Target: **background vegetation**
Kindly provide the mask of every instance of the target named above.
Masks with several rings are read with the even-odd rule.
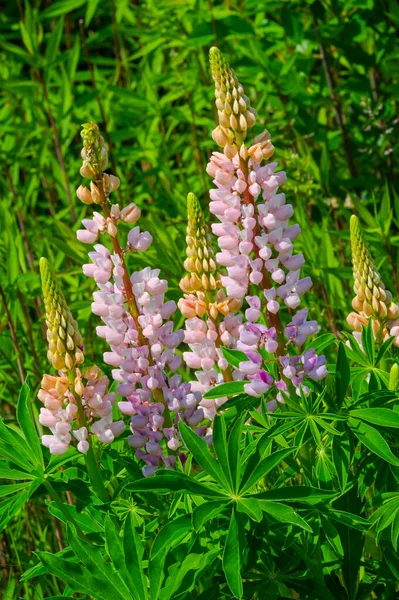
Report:
[[[169,280],[171,297],[179,298],[178,284],[184,253],[185,199],[189,190],[199,195],[206,210],[210,180],[204,169],[214,144],[209,135],[214,125],[213,87],[207,61],[208,47],[218,45],[232,64],[259,114],[256,133],[268,127],[276,147],[275,158],[288,175],[284,191],[293,203],[303,232],[297,250],[306,253],[306,271],[316,284],[308,295],[308,303],[324,334],[344,330],[352,284],[347,224],[353,211],[360,217],[384,280],[398,293],[399,198],[398,189],[399,64],[398,60],[399,4],[396,0],[269,1],[241,0],[174,0],[150,1],[108,0],[8,1],[0,15],[0,71],[2,80],[0,99],[1,146],[0,293],[0,413],[8,423],[14,424],[16,400],[21,383],[28,374],[34,387],[47,367],[38,261],[43,254],[53,262],[93,360],[102,355],[101,343],[92,344],[94,326],[90,310],[91,285],[81,273],[86,251],[74,236],[86,209],[74,195],[79,183],[80,124],[92,120],[100,125],[110,149],[110,170],[122,179],[121,206],[136,201],[154,238],[154,249],[145,257],[158,267],[156,255],[162,257],[162,272]],[[40,500],[31,501],[0,537],[0,572],[5,582],[15,573],[15,581],[33,563],[32,548],[57,551],[63,547],[63,532]],[[41,598],[47,590],[26,586],[20,593],[25,599]],[[58,584],[49,577],[44,585],[56,594]]]

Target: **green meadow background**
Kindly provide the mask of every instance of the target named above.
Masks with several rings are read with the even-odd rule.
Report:
[[[95,338],[96,318],[89,313],[93,286],[80,272],[89,250],[75,239],[80,220],[92,212],[78,201],[75,191],[80,184],[80,125],[91,120],[100,126],[109,149],[109,171],[121,178],[120,207],[134,201],[142,208],[143,222],[155,239],[151,250],[131,267],[158,266],[170,283],[169,296],[178,299],[185,245],[185,207],[187,192],[197,193],[206,212],[211,181],[205,170],[210,153],[217,149],[210,135],[215,123],[213,84],[208,65],[208,49],[216,44],[230,61],[259,115],[254,134],[268,128],[275,146],[275,158],[288,175],[284,189],[303,231],[296,248],[306,255],[305,275],[311,275],[315,286],[307,295],[307,305],[325,333],[345,331],[352,290],[348,224],[351,213],[359,215],[385,283],[398,296],[399,197],[398,193],[399,63],[398,59],[399,3],[395,0],[268,1],[250,0],[148,0],[76,0],[42,1],[5,0],[0,16],[0,170],[0,414],[9,424],[14,422],[16,401],[21,383],[27,376],[34,389],[48,368],[38,265],[41,255],[51,259],[85,340],[86,353],[93,361],[102,357],[102,341]],[[7,581],[11,572],[17,578],[33,563],[33,548],[58,551],[62,542],[59,527],[41,502],[32,501],[0,537],[0,576]],[[26,585],[19,593],[28,600],[59,591],[55,579],[48,577],[46,589]]]

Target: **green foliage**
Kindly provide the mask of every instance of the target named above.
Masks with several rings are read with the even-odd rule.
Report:
[[[273,0],[265,6],[258,2],[192,0],[130,3],[123,0],[64,0],[45,2],[7,2],[0,16],[1,96],[0,257],[5,268],[0,273],[0,582],[4,600],[120,600],[323,599],[390,600],[398,595],[399,481],[397,354],[392,338],[375,342],[370,322],[357,337],[348,334],[346,322],[352,288],[348,224],[352,211],[362,221],[376,264],[395,299],[398,293],[399,197],[397,176],[399,75],[397,63],[398,2],[344,0],[328,2]],[[195,192],[206,207],[210,180],[204,168],[213,146],[209,135],[214,125],[207,51],[214,43],[228,56],[260,116],[254,135],[268,127],[276,144],[276,159],[289,175],[284,192],[292,199],[302,232],[296,249],[307,257],[304,271],[315,282],[306,302],[323,329],[307,347],[325,352],[330,364],[326,382],[314,382],[308,396],[286,396],[273,414],[267,412],[268,395],[260,400],[245,395],[243,382],[230,382],[208,391],[206,398],[230,398],[214,421],[212,447],[181,422],[179,431],[190,456],[173,471],[164,470],[145,480],[123,438],[98,455],[107,492],[101,503],[92,487],[82,456],[72,449],[62,456],[50,456],[39,440],[37,386],[47,367],[38,259],[46,255],[54,265],[85,340],[85,353],[95,363],[105,348],[95,339],[89,285],[80,272],[86,255],[74,234],[87,209],[74,197],[79,163],[79,124],[96,120],[106,137],[112,172],[122,179],[121,207],[135,200],[155,240],[145,262],[156,268],[162,256],[162,274],[170,280],[169,299],[178,299],[184,251],[186,193]],[[235,368],[245,357],[241,351],[222,348],[225,359]]]

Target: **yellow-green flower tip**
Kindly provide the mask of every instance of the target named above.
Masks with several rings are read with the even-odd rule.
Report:
[[[103,138],[100,134],[98,126],[94,123],[86,123],[82,125],[81,136],[83,140],[83,148],[81,154],[83,162],[80,172],[83,177],[90,177],[96,179],[102,179],[102,174],[107,165],[108,159],[107,150]]]
[[[399,306],[392,302],[392,294],[386,289],[376,268],[370,252],[366,244],[362,231],[359,220],[355,215],[352,215],[350,221],[350,234],[353,268],[355,297],[352,302],[353,308],[368,317],[372,317],[379,320],[396,319],[399,315]]]
[[[247,130],[254,125],[256,118],[256,111],[250,107],[249,99],[245,94],[244,89],[240,83],[223,55],[218,48],[212,47],[209,52],[209,57],[212,74],[215,84],[216,107],[218,111],[219,124],[212,134],[214,141],[221,147],[227,146],[238,149],[240,148],[247,134]]]
[[[217,268],[215,262],[211,239],[198,198],[194,194],[189,193],[187,199],[187,212],[188,220],[186,241],[187,245],[186,253],[187,257],[184,263],[186,274],[182,279],[180,283],[181,289],[186,293],[194,293],[198,291],[206,291],[216,289],[218,282],[218,277],[216,273]]]
[[[54,368],[65,371],[72,369],[83,362],[84,358],[81,348],[82,341],[76,321],[74,320],[65,300],[50,263],[47,259],[42,257],[39,262],[46,315],[47,337],[49,344],[48,357]]]

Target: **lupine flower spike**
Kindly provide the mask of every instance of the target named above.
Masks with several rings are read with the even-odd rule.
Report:
[[[352,215],[350,221],[350,230],[355,296],[351,304],[356,312],[351,312],[347,319],[348,323],[355,331],[359,340],[363,325],[367,325],[369,319],[372,319],[373,332],[380,342],[390,336],[396,336],[394,344],[399,346],[399,323],[395,322],[399,316],[399,305],[392,301],[392,294],[386,289],[381,277],[377,271],[370,252],[367,246],[357,217]]]
[[[228,298],[221,286],[221,281],[214,258],[211,235],[206,224],[199,201],[194,194],[189,194],[187,201],[188,224],[187,229],[187,257],[184,264],[187,273],[180,282],[180,287],[185,293],[184,298],[179,300],[179,309],[186,318],[184,342],[190,346],[190,352],[183,352],[183,359],[189,367],[194,369],[197,380],[191,382],[191,388],[203,394],[212,387],[224,381],[231,381],[234,376],[241,376],[238,371],[232,373],[220,347],[236,348],[242,316],[234,314],[242,304],[240,300]],[[228,399],[223,397],[215,400],[202,400],[200,404],[206,417],[213,420],[217,408]]]
[[[217,48],[211,48],[210,63],[216,89],[215,93],[219,123],[212,136],[224,152],[214,152],[206,169],[216,187],[210,191],[210,211],[218,221],[212,225],[212,231],[217,237],[220,250],[215,257],[217,264],[228,272],[221,275],[221,282],[225,289],[227,298],[241,301],[245,298],[249,307],[245,312],[246,322],[240,326],[237,348],[245,352],[249,360],[240,362],[241,376],[248,379],[245,389],[248,394],[261,397],[275,383],[278,392],[277,399],[282,400],[281,391],[287,391],[290,381],[298,391],[301,386],[305,392],[304,377],[319,379],[326,375],[325,359],[311,350],[291,356],[288,352],[289,348],[302,347],[307,337],[318,331],[317,323],[307,320],[308,309],[301,309],[284,328],[279,313],[282,303],[291,310],[298,308],[302,295],[313,285],[309,277],[300,278],[300,270],[304,262],[303,254],[294,254],[293,240],[301,233],[298,224],[287,224],[294,212],[292,205],[286,204],[285,195],[278,192],[286,177],[284,171],[276,172],[277,162],[261,164],[271,157],[274,149],[266,130],[246,146],[248,131],[255,123],[256,113],[233,71]],[[263,363],[262,350],[267,352],[278,365],[279,378],[275,379]],[[266,324],[258,322],[265,317]]]
[[[136,205],[132,204],[120,210],[118,205],[110,202],[109,197],[119,180],[102,172],[106,165],[106,150],[96,124],[85,124],[82,131],[83,145],[81,175],[93,178],[90,194],[96,194],[96,203],[102,207],[103,215],[95,212],[92,220],[86,219],[82,221],[86,231],[77,231],[78,239],[90,244],[103,234],[108,234],[112,243],[112,251],[102,244],[96,244],[89,256],[91,263],[83,266],[84,273],[95,280],[99,289],[94,294],[93,313],[101,317],[103,324],[97,327],[97,334],[108,342],[111,350],[104,353],[104,361],[113,367],[112,376],[118,384],[117,391],[125,400],[119,403],[119,411],[131,417],[129,443],[136,452],[136,456],[144,461],[143,474],[149,477],[161,465],[172,468],[176,460],[177,451],[181,446],[177,426],[179,419],[184,419],[201,435],[206,434],[207,426],[198,427],[204,419],[203,408],[197,408],[202,395],[192,389],[176,372],[181,364],[181,356],[174,351],[184,339],[183,330],[173,331],[173,323],[170,318],[177,308],[174,301],[165,301],[167,281],[159,278],[160,270],[148,268],[129,274],[125,258],[129,252],[144,252],[152,242],[151,235],[137,226],[129,231],[125,247],[120,246],[118,227],[120,221],[133,224],[140,218],[140,211]],[[212,273],[212,262],[207,262],[206,275],[209,286],[215,285]],[[78,190],[78,196],[83,194],[81,186]],[[203,272],[205,263],[203,259],[201,263]]]
[[[43,435],[42,441],[52,454],[62,454],[67,451],[73,441],[77,442],[77,450],[85,454],[89,449],[89,440],[90,431],[106,444],[112,442],[115,436],[121,434],[125,427],[123,421],[112,422],[112,407],[115,402],[115,393],[107,393],[109,382],[107,377],[103,376],[99,368],[95,366],[81,370],[80,366],[84,359],[82,348],[82,339],[50,264],[46,258],[40,258],[40,267],[44,300],[46,312],[47,336],[49,344],[48,357],[54,368],[58,370],[58,376],[44,375],[38,396],[45,406],[40,411],[40,424],[51,429],[52,435]]]

